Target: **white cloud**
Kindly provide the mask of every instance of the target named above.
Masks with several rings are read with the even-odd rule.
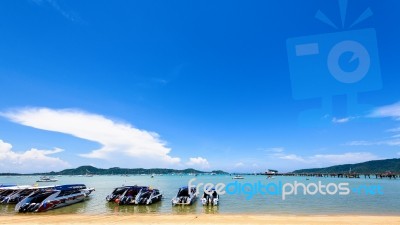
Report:
[[[63,6],[62,8],[59,3],[59,1],[55,0],[30,0],[34,3],[39,6],[48,5],[52,7],[53,9],[59,13],[65,18],[73,22],[81,21],[81,20],[78,15],[74,12],[65,10]]]
[[[40,150],[33,148],[27,151],[23,152],[16,152],[12,150],[12,145],[1,140],[0,141],[0,168],[2,172],[16,172],[20,173],[33,172],[50,172],[51,170],[58,171],[70,167],[69,163],[64,161],[59,158],[49,156],[51,155],[59,153],[63,151],[62,149],[56,148],[52,150]]]
[[[305,156],[307,157],[302,156],[294,155],[296,154],[283,155],[279,157],[281,159],[300,162],[307,164],[320,165],[327,166],[340,164],[357,163],[366,161],[379,159],[380,158],[371,153],[365,152],[347,152],[349,153],[337,154],[318,154],[310,156]]]
[[[207,159],[201,157],[198,157],[194,158],[190,158],[188,162],[187,161],[186,165],[194,167],[201,168],[205,169],[210,167],[210,165]]]
[[[400,102],[397,102],[397,103],[390,105],[379,107],[373,110],[373,112],[368,116],[373,117],[380,118],[385,117],[389,117],[398,120],[400,120]]]
[[[346,123],[353,119],[353,117],[339,118],[334,117],[332,120],[333,123]]]
[[[345,145],[352,146],[367,146],[376,145],[376,142],[373,142],[361,140],[362,141],[351,141],[345,144]]]
[[[400,146],[400,139],[396,138],[397,135],[393,136],[395,139],[386,140],[382,141],[352,141],[345,144],[345,145],[354,146],[370,146],[379,145],[396,146]]]
[[[398,127],[396,128],[388,129],[387,132],[400,132],[400,127]]]
[[[380,159],[379,157],[371,153],[365,152],[347,152],[349,153],[339,154],[320,154],[312,156],[311,159],[317,162],[325,161],[330,163],[337,164],[355,163],[367,161],[372,160]]]
[[[279,153],[284,152],[284,148],[282,147],[272,147],[274,148],[269,148],[264,151],[269,152]]]
[[[400,139],[394,139],[384,142],[386,145],[393,146],[400,146]]]
[[[234,165],[236,167],[243,167],[244,165],[244,163],[243,162],[239,162]]]
[[[280,159],[291,160],[295,161],[306,162],[306,161],[303,157],[295,155],[296,154],[289,154],[287,155],[283,155],[279,156]]]
[[[169,155],[171,149],[166,147],[166,143],[162,141],[157,133],[147,131],[138,129],[128,124],[114,121],[103,116],[71,109],[55,110],[47,108],[27,108],[8,112],[0,114],[12,121],[23,125],[39,129],[63,133],[68,134],[83,139],[99,143],[101,147],[88,153],[80,154],[80,156],[89,158],[104,159],[116,163],[120,166],[126,166],[133,167],[131,165],[148,167],[179,164],[180,159]]]

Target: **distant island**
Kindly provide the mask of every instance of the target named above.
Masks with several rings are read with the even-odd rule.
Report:
[[[51,176],[58,175],[83,175],[87,174],[96,175],[140,175],[144,174],[148,175],[155,174],[194,174],[203,175],[209,174],[224,175],[231,174],[222,170],[202,171],[191,168],[181,170],[161,168],[150,168],[152,169],[136,168],[131,169],[115,167],[107,169],[97,168],[93,166],[82,166],[72,169],[66,169],[58,172],[36,173],[25,174],[15,173],[0,173],[0,176],[36,175],[47,175]],[[296,170],[290,173],[296,174],[307,173],[350,173],[348,172],[363,174],[370,174],[391,172],[394,173],[400,173],[400,158],[393,158],[395,159],[374,160],[360,163],[337,165],[328,167],[304,169]],[[258,175],[265,175],[266,173],[262,172]],[[240,173],[243,174],[248,174],[246,173]],[[250,174],[255,174],[253,173],[247,173]]]
[[[400,161],[399,157],[394,159],[374,160],[360,163],[352,164],[346,164],[333,166],[322,168],[303,169],[294,171],[291,173],[347,173],[349,172],[365,174],[384,173],[389,171],[397,173],[400,172]]]
[[[27,174],[11,173],[0,173],[0,176],[4,176],[27,175],[83,175],[87,174],[96,175],[139,175],[144,174],[148,175],[153,174],[212,174],[210,173],[217,174],[228,174],[228,173],[220,170],[216,170],[209,172],[201,171],[190,168],[182,170],[169,169],[159,168],[146,169],[142,168],[136,168],[132,169],[115,167],[107,169],[98,168],[91,166],[81,166],[74,169],[66,169],[58,172],[38,173]]]

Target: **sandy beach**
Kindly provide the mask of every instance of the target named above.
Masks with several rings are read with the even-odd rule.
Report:
[[[354,215],[306,216],[284,215],[279,216],[273,215],[206,215],[201,215],[11,215],[1,216],[0,224],[25,224],[29,225],[64,224],[73,224],[77,225],[90,224],[111,224],[116,225],[139,224],[160,224],[164,225],[185,224],[264,224],[289,224],[298,225],[302,224],[306,225],[315,224],[336,224],[383,224],[387,225],[394,224],[400,224],[400,216],[364,216]]]

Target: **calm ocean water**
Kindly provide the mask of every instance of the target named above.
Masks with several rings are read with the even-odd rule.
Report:
[[[265,176],[247,176],[242,180],[232,180],[232,177],[223,175],[211,176],[176,176],[168,175],[151,177],[147,175],[126,177],[120,176],[100,176],[88,177],[68,176],[56,177],[60,180],[55,183],[42,183],[41,185],[84,183],[89,187],[97,189],[87,201],[66,207],[46,212],[44,214],[64,214],[68,213],[91,214],[121,214],[144,213],[179,214],[192,214],[215,213],[227,214],[232,213],[277,214],[294,214],[298,215],[305,214],[347,214],[392,215],[400,215],[400,180],[376,179],[316,178],[311,178],[307,181],[305,177],[277,177],[267,180]],[[378,185],[382,187],[383,195],[361,195],[353,193],[347,196],[333,195],[307,195],[287,196],[286,200],[282,200],[282,196],[274,196],[257,194],[249,201],[244,194],[230,195],[222,195],[220,199],[220,205],[216,207],[210,207],[202,206],[199,200],[193,206],[177,207],[171,207],[171,199],[176,193],[179,187],[187,185],[188,181],[196,177],[195,183],[210,182],[215,184],[220,182],[227,183],[233,182],[246,183],[268,182],[279,183],[292,182],[296,181],[305,183],[321,181],[325,184],[330,183],[348,182],[351,189],[360,185]],[[163,201],[149,206],[119,206],[113,203],[109,203],[104,199],[114,188],[123,185],[147,185],[160,189],[163,194]],[[40,177],[32,177],[23,176],[19,177],[0,177],[0,183],[33,184]],[[0,214],[15,214],[14,209],[15,205],[0,205]]]

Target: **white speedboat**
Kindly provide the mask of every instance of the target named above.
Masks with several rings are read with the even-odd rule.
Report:
[[[201,197],[201,201],[204,207],[206,205],[217,206],[219,203],[219,195],[216,191],[215,188],[213,188],[207,193],[208,192],[204,192],[202,198]]]
[[[72,185],[65,185],[55,186],[43,189],[40,190],[31,194],[18,203],[15,208],[15,211],[20,212],[42,212],[74,204],[85,200],[94,190],[94,188],[88,188],[82,184],[74,184]]]
[[[139,205],[140,204],[149,205],[156,202],[161,201],[162,197],[162,195],[158,189],[144,188],[142,188],[136,196],[135,200],[135,204]]]
[[[59,180],[52,177],[45,176],[41,176],[43,177],[39,177],[41,178],[35,182],[56,182]]]
[[[178,191],[177,195],[172,199],[172,205],[190,205],[194,203],[197,199],[198,195],[196,188],[194,187],[188,188],[190,187],[184,186],[186,187],[181,187]]]
[[[244,177],[239,175],[237,175],[232,178],[233,179],[244,179]]]

